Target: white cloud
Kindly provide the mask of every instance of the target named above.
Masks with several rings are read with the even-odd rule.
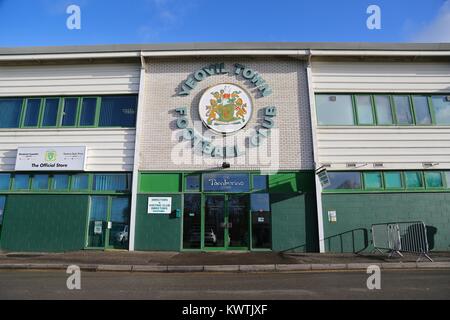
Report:
[[[443,4],[439,10],[438,14],[435,19],[428,24],[413,36],[412,39],[415,42],[450,42],[450,0],[446,0]]]

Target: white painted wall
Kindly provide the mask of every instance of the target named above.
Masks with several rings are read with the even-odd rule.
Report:
[[[0,66],[0,96],[31,96],[54,95],[68,95],[81,94],[85,95],[96,94],[108,94],[137,93],[139,89],[139,64],[80,64],[76,65],[14,66]]]
[[[92,64],[66,65],[24,66],[0,66],[0,96],[7,97],[49,96],[54,95],[60,96],[75,95],[127,94],[138,93],[140,77],[140,64]],[[87,146],[87,152],[86,171],[132,171],[135,145],[135,129],[111,128],[59,128],[57,129],[0,129],[0,171],[10,171],[14,170],[17,147],[22,146]]]
[[[378,126],[374,127],[352,126],[319,126],[315,125],[313,130],[317,140],[316,154],[320,165],[325,164],[331,164],[331,169],[348,169],[346,163],[356,163],[358,169],[365,170],[376,169],[373,164],[379,162],[384,164],[383,169],[424,169],[423,163],[430,162],[436,164],[433,169],[450,169],[450,127],[428,126],[392,126],[388,127]],[[416,93],[450,93],[450,63],[396,62],[349,62],[337,61],[313,61],[312,68],[312,85],[315,93],[324,93],[345,92],[349,93],[366,92],[379,92],[394,93],[401,92]]]
[[[424,92],[428,93],[437,92],[450,92],[450,63],[412,62],[386,62],[330,61],[314,61],[312,65],[313,75],[313,87],[315,92]]]
[[[16,130],[6,129],[0,129],[0,171],[14,171],[17,149],[20,146],[87,146],[86,171],[132,171],[133,167],[134,149],[135,129],[37,129],[33,130],[25,129]]]

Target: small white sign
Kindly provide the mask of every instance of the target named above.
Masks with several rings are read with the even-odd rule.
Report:
[[[148,200],[148,214],[170,214],[172,210],[171,209],[172,198],[170,197],[149,197]]]
[[[328,211],[328,216],[329,222],[336,222],[336,211]]]
[[[86,153],[86,149],[85,145],[80,147],[18,147],[15,166],[15,171],[84,171]]]
[[[102,234],[103,224],[103,222],[101,221],[95,221],[94,224],[94,234]]]

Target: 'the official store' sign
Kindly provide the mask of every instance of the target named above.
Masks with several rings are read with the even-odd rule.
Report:
[[[83,171],[85,166],[86,150],[85,145],[80,147],[19,147],[17,153],[15,168],[16,171]]]

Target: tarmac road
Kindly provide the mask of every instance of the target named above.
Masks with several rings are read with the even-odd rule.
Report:
[[[419,270],[381,270],[381,289],[369,290],[365,284],[369,275],[364,270],[358,271],[276,273],[139,273],[117,272],[81,272],[81,290],[68,290],[66,284],[68,276],[64,270],[42,271],[24,271],[8,270],[0,271],[0,299],[168,299],[185,299],[189,300],[202,299],[223,300],[221,299],[243,300],[256,299],[260,300],[283,299],[450,299],[450,269],[434,270]]]

